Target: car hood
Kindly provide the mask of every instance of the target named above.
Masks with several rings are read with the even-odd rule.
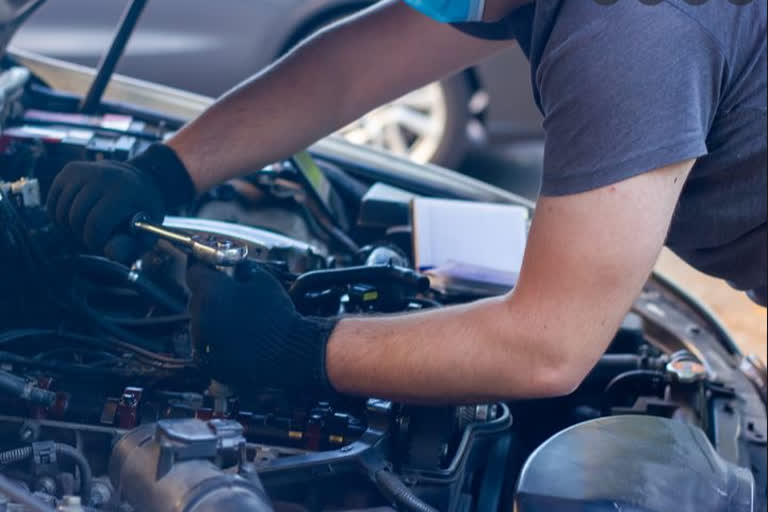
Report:
[[[4,54],[7,46],[13,36],[20,25],[24,23],[35,10],[43,4],[46,0],[0,0],[0,53]]]

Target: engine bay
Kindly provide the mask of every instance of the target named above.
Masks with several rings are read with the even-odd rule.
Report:
[[[0,74],[3,96],[0,150],[0,474],[30,495],[23,502],[6,495],[8,510],[149,510],[426,511],[554,510],[557,503],[581,510],[614,510],[612,502],[633,504],[630,478],[606,486],[622,453],[607,440],[646,438],[625,465],[639,468],[658,451],[706,446],[707,460],[669,460],[669,470],[647,463],[666,484],[696,490],[697,499],[679,510],[751,510],[765,500],[765,409],[761,368],[729,345],[710,318],[667,282],[652,280],[592,373],[573,394],[559,399],[433,407],[407,405],[371,397],[318,401],[272,389],[255,390],[243,397],[198,372],[189,333],[184,273],[190,259],[202,260],[242,280],[254,266],[268,270],[287,288],[300,313],[318,316],[400,313],[463,303],[482,296],[438,292],[413,267],[407,200],[392,192],[394,185],[326,156],[303,153],[216,188],[158,226],[135,218],[130,234],[147,242],[148,251],[129,263],[89,253],[52,225],[42,205],[53,178],[66,163],[76,160],[126,160],[181,127],[179,121],[139,109],[106,105],[100,113],[83,115],[76,109],[80,98],[52,90],[21,66],[8,66]],[[682,470],[712,463],[718,470],[693,479]],[[667,487],[655,503],[675,503],[677,496]],[[568,474],[568,464],[578,464],[580,475]],[[642,424],[644,434],[631,435]]]

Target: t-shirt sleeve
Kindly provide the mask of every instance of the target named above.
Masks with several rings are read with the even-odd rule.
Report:
[[[677,162],[707,154],[706,139],[716,111],[726,66],[724,57],[717,43],[703,27],[670,4],[647,5],[634,1],[605,6],[592,2],[566,2],[544,52],[535,78],[539,91],[546,135],[542,195],[565,195],[596,189]],[[588,12],[569,12],[564,9],[584,9]]]
[[[500,20],[495,22],[479,22],[457,23],[451,24],[454,28],[468,35],[478,38],[492,40],[507,40],[516,39],[525,49],[525,45],[530,41],[531,33],[531,29],[534,13],[534,4],[527,4],[516,9]]]

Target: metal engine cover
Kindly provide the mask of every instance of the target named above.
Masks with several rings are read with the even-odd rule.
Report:
[[[544,443],[530,456],[523,469],[517,486],[514,510],[518,512],[541,512],[545,511],[574,512],[751,512],[753,508],[754,479],[751,473],[724,460],[718,455],[702,430],[695,426],[666,418],[627,415],[601,418],[576,425],[557,434]]]

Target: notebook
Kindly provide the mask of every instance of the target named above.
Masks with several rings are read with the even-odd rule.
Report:
[[[429,276],[433,288],[444,293],[477,295],[500,294],[514,287],[519,275],[526,244],[529,221],[528,208],[513,205],[427,198],[414,198],[411,205],[414,257],[416,268]]]

